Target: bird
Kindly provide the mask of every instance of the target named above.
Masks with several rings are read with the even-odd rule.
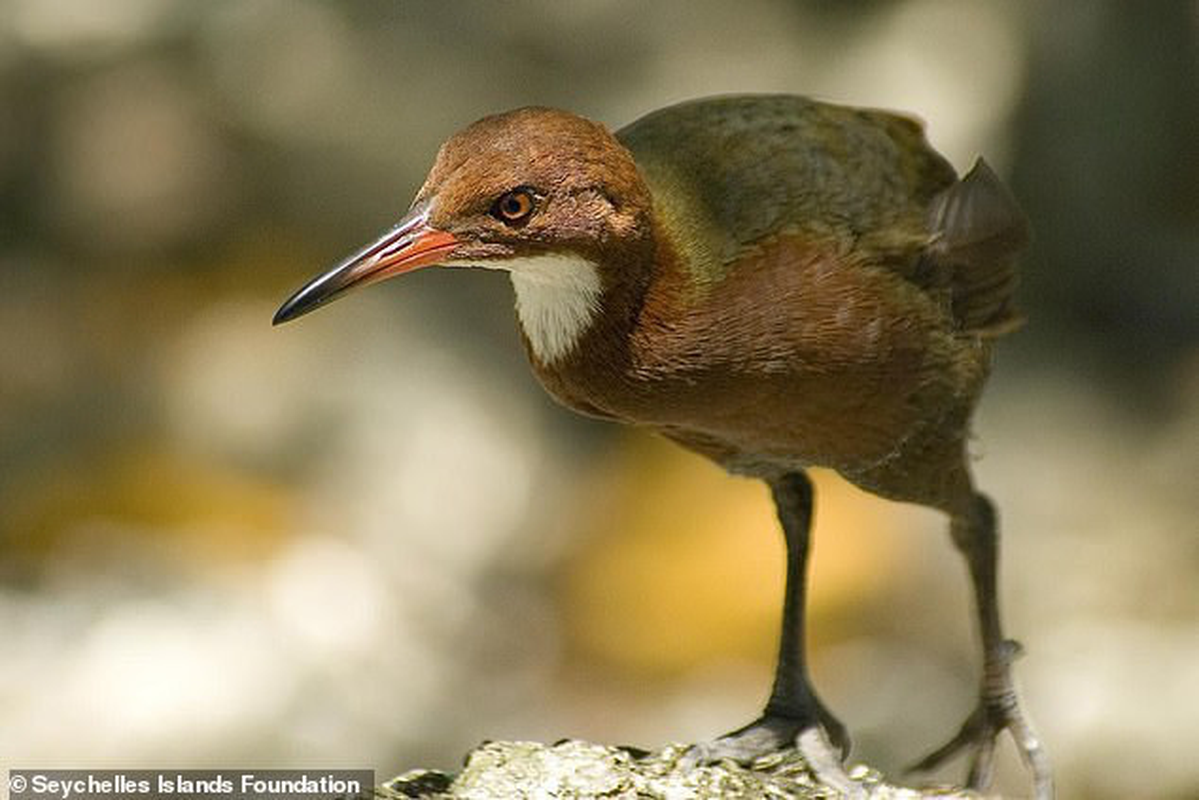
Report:
[[[743,762],[796,746],[820,776],[850,794],[857,790],[841,766],[849,750],[848,732],[818,696],[808,675],[804,628],[807,562],[814,497],[809,468],[826,467],[876,496],[941,510],[970,575],[983,661],[977,704],[951,740],[914,766],[927,771],[960,754],[969,756],[968,788],[985,789],[992,781],[997,740],[1006,730],[1027,768],[1037,800],[1054,796],[1051,763],[1017,690],[1011,665],[1022,648],[1002,632],[997,594],[998,529],[995,505],[974,483],[968,449],[971,418],[990,369],[992,343],[1024,321],[1015,305],[1019,255],[1030,241],[1030,225],[1014,196],[981,157],[963,177],[928,142],[922,121],[905,114],[778,94],[744,94],[693,99],[656,110],[617,130],[567,111],[534,105],[483,117],[446,140],[407,212],[378,238],[302,287],[279,308],[273,323],[291,321],[359,287],[431,266],[491,268],[509,273],[522,340],[534,374],[552,397],[577,413],[651,430],[735,474],[763,480],[770,489],[786,547],[785,589],[777,659],[770,696],[758,719],[686,751],[687,763]]]

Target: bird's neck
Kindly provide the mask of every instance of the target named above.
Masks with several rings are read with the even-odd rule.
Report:
[[[638,377],[638,365],[648,327],[657,328],[661,309],[651,309],[664,286],[669,295],[679,276],[672,246],[660,236],[647,236],[642,240],[588,255],[541,255],[528,269],[513,269],[511,275],[517,298],[517,311],[533,370],[548,391],[567,406],[591,415],[623,417],[645,388]]]
[[[637,235],[625,237],[606,237],[603,242],[583,242],[578,246],[533,253],[499,262],[497,266],[509,272],[515,293],[517,315],[534,364],[553,369],[578,358],[596,333],[618,335],[617,328],[627,330],[647,287],[653,278],[656,248],[652,214],[645,213],[636,229]]]

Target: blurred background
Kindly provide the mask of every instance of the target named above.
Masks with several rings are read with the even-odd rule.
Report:
[[[782,547],[765,490],[646,435],[572,417],[543,396],[523,361],[508,283],[500,274],[432,270],[361,293],[286,328],[271,329],[271,313],[293,288],[400,217],[444,138],[481,115],[531,103],[562,106],[618,127],[661,105],[717,92],[789,92],[912,111],[927,121],[930,139],[962,170],[983,152],[1019,195],[1037,229],[1020,298],[1031,322],[999,346],[995,374],[977,418],[977,475],[1004,515],[1003,598],[1009,629],[1030,651],[1017,670],[1069,798],[1181,798],[1199,796],[1199,254],[1199,4],[1192,2],[905,0],[710,2],[385,2],[117,0],[0,0],[0,766],[372,766],[382,777],[416,766],[451,768],[480,739],[581,737],[647,747],[712,737],[754,717],[768,690],[782,587]],[[856,736],[855,756],[893,773],[949,736],[972,706],[978,661],[964,572],[937,514],[875,500],[820,472],[811,620],[814,680]],[[1027,784],[1006,743],[999,787],[1019,796]]]

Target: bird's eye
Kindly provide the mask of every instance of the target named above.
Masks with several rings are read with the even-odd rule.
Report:
[[[492,209],[492,215],[501,221],[510,224],[518,224],[525,221],[535,209],[535,197],[530,189],[522,187],[507,192],[498,199]]]

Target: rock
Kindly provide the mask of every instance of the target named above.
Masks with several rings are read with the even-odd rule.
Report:
[[[597,797],[613,800],[687,800],[768,798],[825,799],[845,796],[835,789],[817,782],[799,753],[790,751],[759,759],[749,768],[726,761],[709,766],[685,767],[678,763],[686,747],[675,744],[653,753],[568,739],[553,745],[528,742],[486,742],[468,754],[464,769],[457,775],[426,769],[412,770],[376,788],[376,798],[424,798],[428,800],[584,800]],[[977,799],[977,794],[949,788],[917,790],[886,784],[879,773],[861,765],[848,770],[868,800]]]

